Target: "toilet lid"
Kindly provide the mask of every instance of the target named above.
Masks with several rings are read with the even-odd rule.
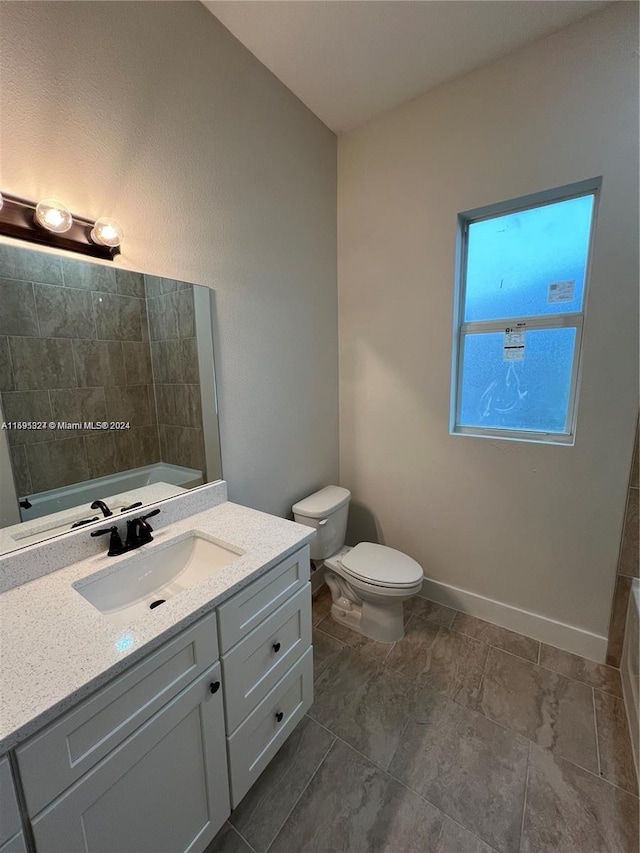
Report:
[[[365,542],[357,545],[341,558],[341,562],[346,571],[355,577],[367,582],[381,586],[396,587],[412,587],[423,579],[423,571],[420,565],[406,554],[385,546]]]

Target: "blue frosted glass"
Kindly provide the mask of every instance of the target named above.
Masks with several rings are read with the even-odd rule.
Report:
[[[464,321],[474,321],[576,312],[580,312],[582,308],[594,199],[593,194],[472,223],[469,227]],[[575,281],[574,297],[571,302],[548,302],[549,284],[563,281]]]
[[[566,432],[572,370],[576,337],[576,328],[560,328],[526,331],[525,356],[523,362],[508,362],[503,360],[504,333],[466,334],[464,341],[464,357],[461,400],[458,425],[463,426],[562,433]]]

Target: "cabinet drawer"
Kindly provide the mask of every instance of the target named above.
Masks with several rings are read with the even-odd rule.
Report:
[[[85,773],[212,664],[218,658],[216,619],[213,612],[127,671],[16,751],[29,814],[34,815]]]
[[[269,617],[222,657],[225,706],[228,732],[232,732],[266,695],[276,683],[311,644],[311,584],[307,582],[303,587],[283,604]]]
[[[251,714],[227,740],[228,746],[232,809],[236,807],[312,704],[313,698],[313,651],[310,647]]]
[[[0,760],[0,852],[4,849],[2,845],[10,839],[21,830],[21,824],[18,806],[9,763],[8,758],[4,757]]]
[[[222,653],[226,652],[282,604],[289,597],[307,582],[310,574],[309,561],[309,546],[304,547],[254,581],[218,608],[220,647]]]
[[[211,693],[210,684],[220,680],[220,665],[216,664],[149,719],[127,740],[32,820],[36,849],[41,853],[183,853],[204,850],[230,813],[221,690]]]

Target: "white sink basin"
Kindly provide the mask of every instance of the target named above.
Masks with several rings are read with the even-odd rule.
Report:
[[[240,557],[244,552],[230,545],[217,542],[199,533],[191,533],[163,546],[156,547],[147,554],[138,554],[121,564],[117,570],[105,576],[81,581],[73,585],[76,591],[115,624],[127,624],[146,614],[150,614],[165,601],[181,592],[194,586]]]

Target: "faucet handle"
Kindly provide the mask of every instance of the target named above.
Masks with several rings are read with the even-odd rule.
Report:
[[[149,518],[159,514],[161,510],[157,508],[145,515],[141,516],[136,520],[140,529],[138,540],[139,544],[146,544],[154,540],[151,534],[153,529],[147,520]]]
[[[96,537],[110,533],[110,541],[109,545],[108,556],[117,556],[124,553],[125,549],[122,542],[117,526],[114,526],[97,530],[90,533],[91,537]]]
[[[134,518],[126,520],[126,531],[125,550],[131,550],[137,548],[142,543],[140,537],[138,536],[137,529],[140,523],[138,518]]]
[[[71,529],[72,529],[91,523],[99,520],[97,516],[89,519],[82,519],[77,521],[71,525]]]
[[[149,518],[157,515],[161,512],[160,508],[156,508],[150,512],[145,515],[141,516],[140,517],[140,521],[145,522]]]
[[[122,507],[120,511],[122,513],[126,512],[135,508],[141,507],[143,502],[139,501],[129,505],[131,506]]]

